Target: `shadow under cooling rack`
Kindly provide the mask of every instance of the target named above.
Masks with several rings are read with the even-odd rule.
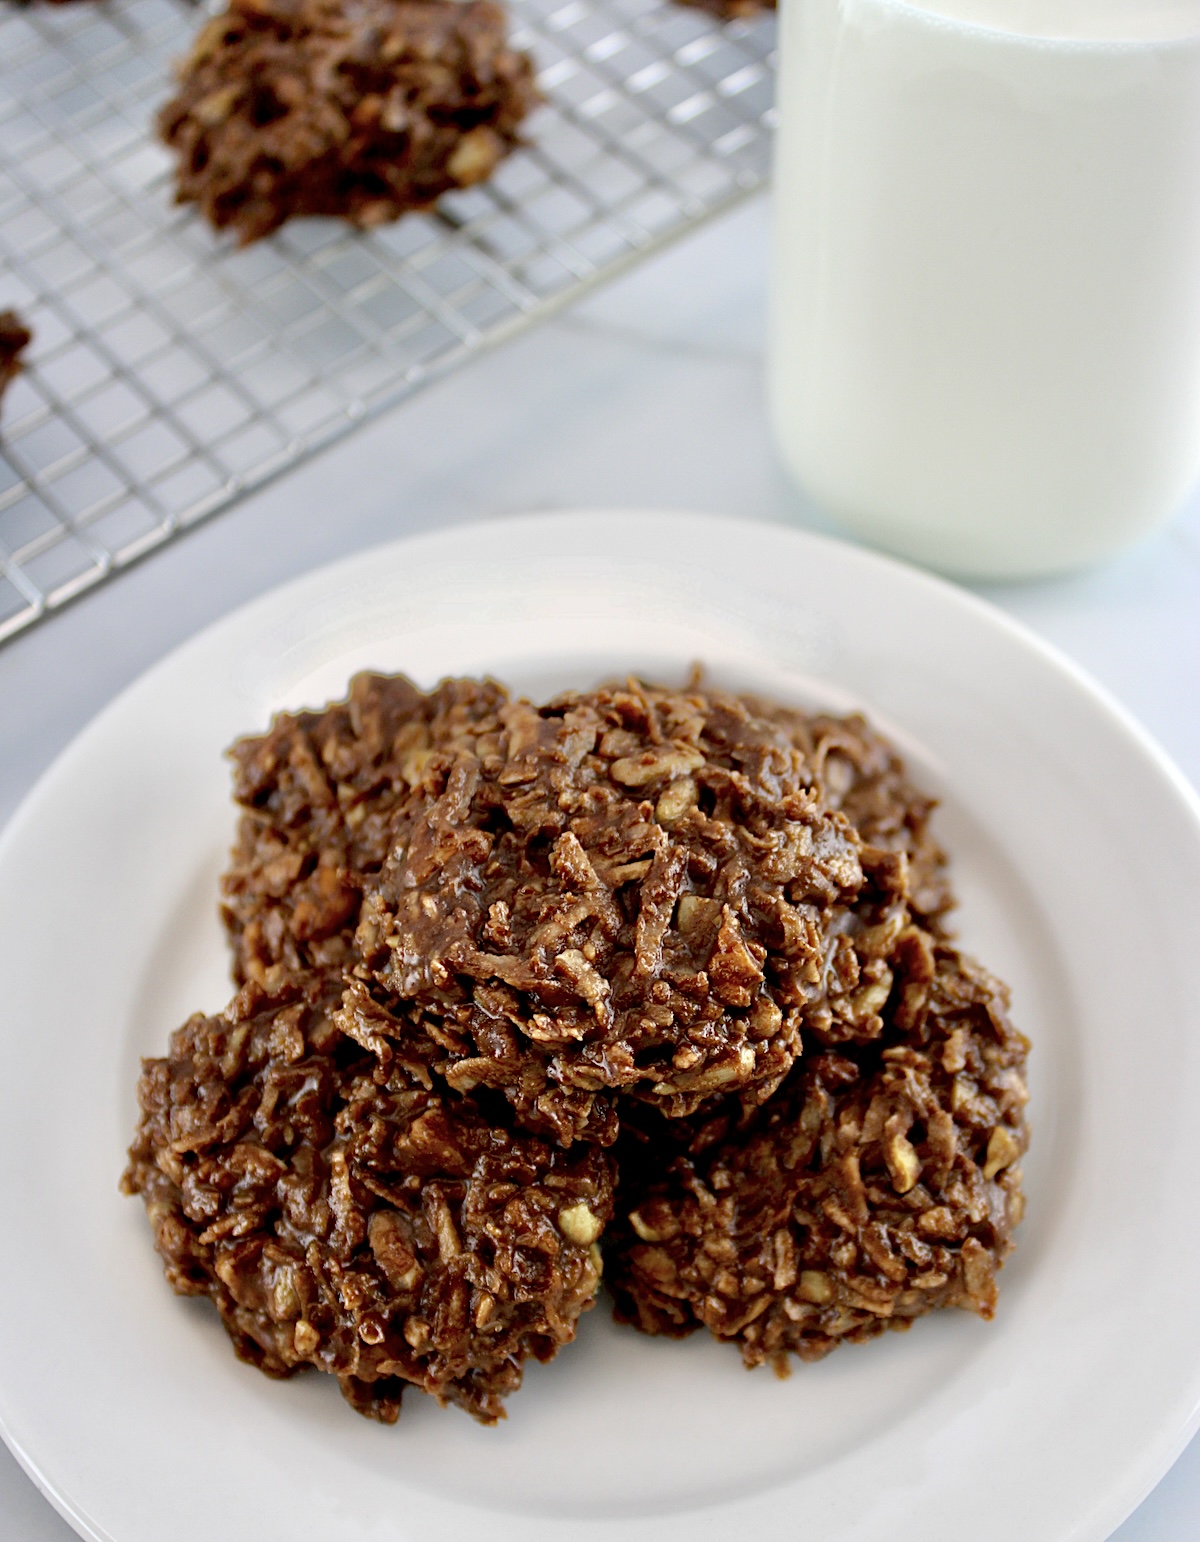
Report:
[[[501,339],[762,185],[767,175],[772,120],[774,16],[729,25],[663,0],[512,0],[513,43],[534,53],[546,104],[529,123],[528,144],[503,163],[488,184],[443,197],[437,209],[364,234],[333,220],[301,220],[243,251],[173,204],[169,157],[150,132],[156,108],[170,91],[171,61],[185,51],[203,16],[183,0],[102,0],[84,5],[0,7],[0,309],[16,307],[36,332],[26,366],[6,394],[0,433],[0,641],[16,633],[377,413],[481,347]]]

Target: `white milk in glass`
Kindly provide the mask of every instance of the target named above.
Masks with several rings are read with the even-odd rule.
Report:
[[[777,446],[800,484],[858,534],[908,556],[962,575],[1017,576],[1056,571],[1104,557],[1170,517],[1200,475],[1200,0],[783,0],[769,370],[770,407]]]

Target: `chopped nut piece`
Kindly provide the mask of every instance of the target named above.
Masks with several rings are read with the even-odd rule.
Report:
[[[611,991],[610,983],[597,970],[580,949],[569,949],[558,955],[555,961],[555,970],[567,979],[583,999],[592,1007],[600,1021],[604,1021],[604,1005]]]
[[[750,1017],[753,1034],[756,1039],[771,1038],[781,1030],[783,1019],[783,1014],[779,1007],[769,996],[761,995],[756,1000],[751,1010]]]
[[[953,1240],[961,1236],[965,1228],[961,1218],[950,1206],[936,1206],[917,1217],[917,1229],[922,1237],[937,1239]]]
[[[892,978],[890,970],[886,970],[879,979],[863,987],[855,993],[852,1002],[852,1012],[855,1018],[861,1019],[880,1013],[887,1002],[891,990]]]
[[[426,1350],[430,1344],[431,1334],[430,1323],[414,1316],[409,1318],[404,1322],[403,1333],[404,1339],[415,1350],[420,1353]]]
[[[303,1357],[313,1355],[320,1343],[320,1335],[309,1321],[302,1319],[295,1323],[293,1334],[293,1340],[296,1353]]]
[[[569,1240],[583,1247],[587,1247],[596,1242],[603,1231],[603,1223],[582,1200],[573,1205],[560,1210],[558,1217],[559,1229]]]
[[[201,99],[193,109],[194,118],[205,127],[214,127],[225,121],[229,116],[238,100],[242,88],[236,84],[217,88]]]
[[[754,990],[764,978],[762,964],[748,946],[743,934],[739,918],[728,904],[722,907],[722,920],[713,951],[708,960],[708,972],[713,980],[716,992],[720,999],[732,1006],[748,1006],[752,1002]]]
[[[694,778],[690,776],[685,776],[673,781],[659,796],[655,810],[655,817],[658,823],[669,829],[674,827],[698,802],[698,791]]]
[[[966,1064],[966,1052],[967,1036],[963,1030],[958,1029],[948,1038],[942,1057],[942,1061],[944,1068],[948,1073],[955,1074],[963,1070]]]
[[[444,1203],[437,1207],[437,1235],[439,1252],[443,1261],[457,1258],[462,1250],[460,1241],[450,1211]]]
[[[487,126],[481,126],[466,133],[452,152],[446,164],[446,173],[453,183],[462,188],[486,179],[510,147],[497,133]]]
[[[904,1134],[898,1134],[892,1136],[885,1145],[885,1153],[894,1186],[898,1193],[905,1194],[913,1188],[921,1174],[921,1163],[916,1151]]]
[[[645,1242],[657,1242],[669,1240],[678,1234],[679,1230],[678,1222],[668,1210],[652,1221],[640,1211],[635,1210],[629,1214],[628,1219],[630,1224],[638,1237]]]
[[[983,1172],[986,1179],[991,1180],[1020,1157],[1023,1147],[1015,1132],[1002,1124],[993,1128],[989,1137],[986,1154],[986,1161]]]
[[[681,777],[700,768],[704,763],[705,756],[699,751],[692,749],[648,749],[636,756],[622,757],[611,764],[611,776],[628,788],[641,788],[656,782]]]
[[[286,1266],[278,1272],[272,1294],[272,1305],[274,1317],[282,1321],[296,1319],[300,1316],[302,1305],[297,1292],[291,1268]]]
[[[833,1300],[835,1293],[833,1283],[827,1274],[813,1270],[802,1270],[799,1277],[798,1294],[802,1299],[818,1305],[825,1305]]]
[[[721,907],[717,901],[700,897],[694,894],[684,894],[678,902],[678,922],[681,933],[685,936],[691,936],[704,927],[711,925],[714,931],[719,922]]]

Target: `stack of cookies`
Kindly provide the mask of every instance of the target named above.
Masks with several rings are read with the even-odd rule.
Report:
[[[410,1384],[493,1422],[529,1356],[547,1360],[567,1341],[605,1278],[620,1318],[649,1333],[709,1332],[737,1343],[747,1364],[814,1358],[949,1304],[992,1315],[997,1274],[1022,1214],[1026,1042],[1008,1021],[1006,988],[952,946],[943,923],[952,899],[923,798],[891,748],[865,725],[705,689],[664,690],[633,681],[532,705],[492,681],[448,681],[426,694],[402,677],[364,675],[324,711],[285,715],[232,750],[241,825],[222,893],[239,992],[220,1017],[193,1017],[142,1073],[140,1122],[124,1186],[143,1195],[172,1286],[212,1298],[240,1354],[275,1376],[310,1366],[332,1373],[357,1409],[390,1421]]]

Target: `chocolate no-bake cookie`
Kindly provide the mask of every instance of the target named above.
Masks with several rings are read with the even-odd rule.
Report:
[[[687,1334],[700,1327],[738,1343],[747,1364],[818,1358],[843,1341],[860,1341],[940,1306],[962,1306],[990,1318],[996,1302],[996,1277],[1024,1208],[1019,1160],[1027,1145],[1025,1067],[1028,1044],[1008,1021],[1006,988],[950,946],[913,927],[896,950],[894,987],[879,1040],[806,1056],[768,1104],[753,1110],[731,1099],[688,1121],[667,1121],[644,1111],[623,1123],[617,1220],[606,1235],[606,1267],[621,1317],[650,1333]]]
[[[0,401],[2,401],[5,390],[22,367],[20,356],[32,340],[32,333],[20,320],[13,310],[0,311]]]
[[[233,227],[244,244],[267,234],[294,215],[332,215],[369,228],[431,204],[445,191],[482,181],[517,143],[519,125],[537,101],[531,60],[507,45],[505,14],[493,0],[232,0],[226,11],[206,24],[179,70],[180,92],[159,114],[160,135],[179,154],[177,201],[197,203],[216,228]]]
[[[525,1358],[548,1359],[573,1336],[580,1313],[592,1303],[601,1273],[596,1243],[612,1210],[612,1161],[595,1148],[556,1149],[509,1126],[504,1111],[397,1071],[381,1085],[373,1058],[338,1031],[332,1016],[342,991],[339,974],[310,974],[288,979],[270,993],[249,983],[220,1017],[195,1016],[173,1035],[167,1057],[145,1061],[139,1088],[141,1120],[122,1187],[146,1203],[169,1282],[179,1293],[211,1297],[240,1356],[277,1377],[311,1366],[336,1376],[347,1399],[361,1412],[391,1422],[406,1383],[458,1404],[486,1423],[502,1416],[502,1398],[519,1385]]]
[[[823,718],[713,693],[656,691],[634,684],[533,708],[491,682],[449,681],[427,696],[402,678],[359,676],[346,703],[277,719],[267,735],[235,746],[236,795],[245,812],[223,892],[239,977],[269,982],[279,970],[339,964],[349,970],[343,1027],[386,1059],[389,1036],[408,1043],[417,1025],[440,1046],[452,1085],[500,1087],[530,1124],[561,1139],[615,1137],[614,1092],[626,1089],[682,1114],[716,1091],[752,1085],[763,1098],[789,1069],[802,1028],[831,1044],[878,1033],[877,1004],[889,991],[885,953],[912,914],[932,920],[948,904],[940,852],[926,830],[929,802],[909,788],[895,754],[858,719]]]
[[[789,732],[733,695],[704,691],[668,691],[631,682],[589,693],[569,693],[541,707],[513,700],[453,757],[433,755],[420,785],[396,812],[388,860],[367,887],[355,942],[377,1001],[393,1000],[405,1026],[415,1016],[448,1054],[445,1074],[453,1086],[502,1089],[526,1122],[560,1140],[613,1138],[617,1091],[651,1101],[673,1115],[688,1113],[715,1092],[746,1089],[765,1099],[787,1073],[808,1028],[835,1042],[878,1033],[876,1006],[889,987],[881,954],[907,917],[905,855],[865,845],[846,818],[824,806],[810,763]]]
[[[775,11],[778,0],[676,0],[676,3],[704,10],[724,21],[749,19],[767,10]]]

